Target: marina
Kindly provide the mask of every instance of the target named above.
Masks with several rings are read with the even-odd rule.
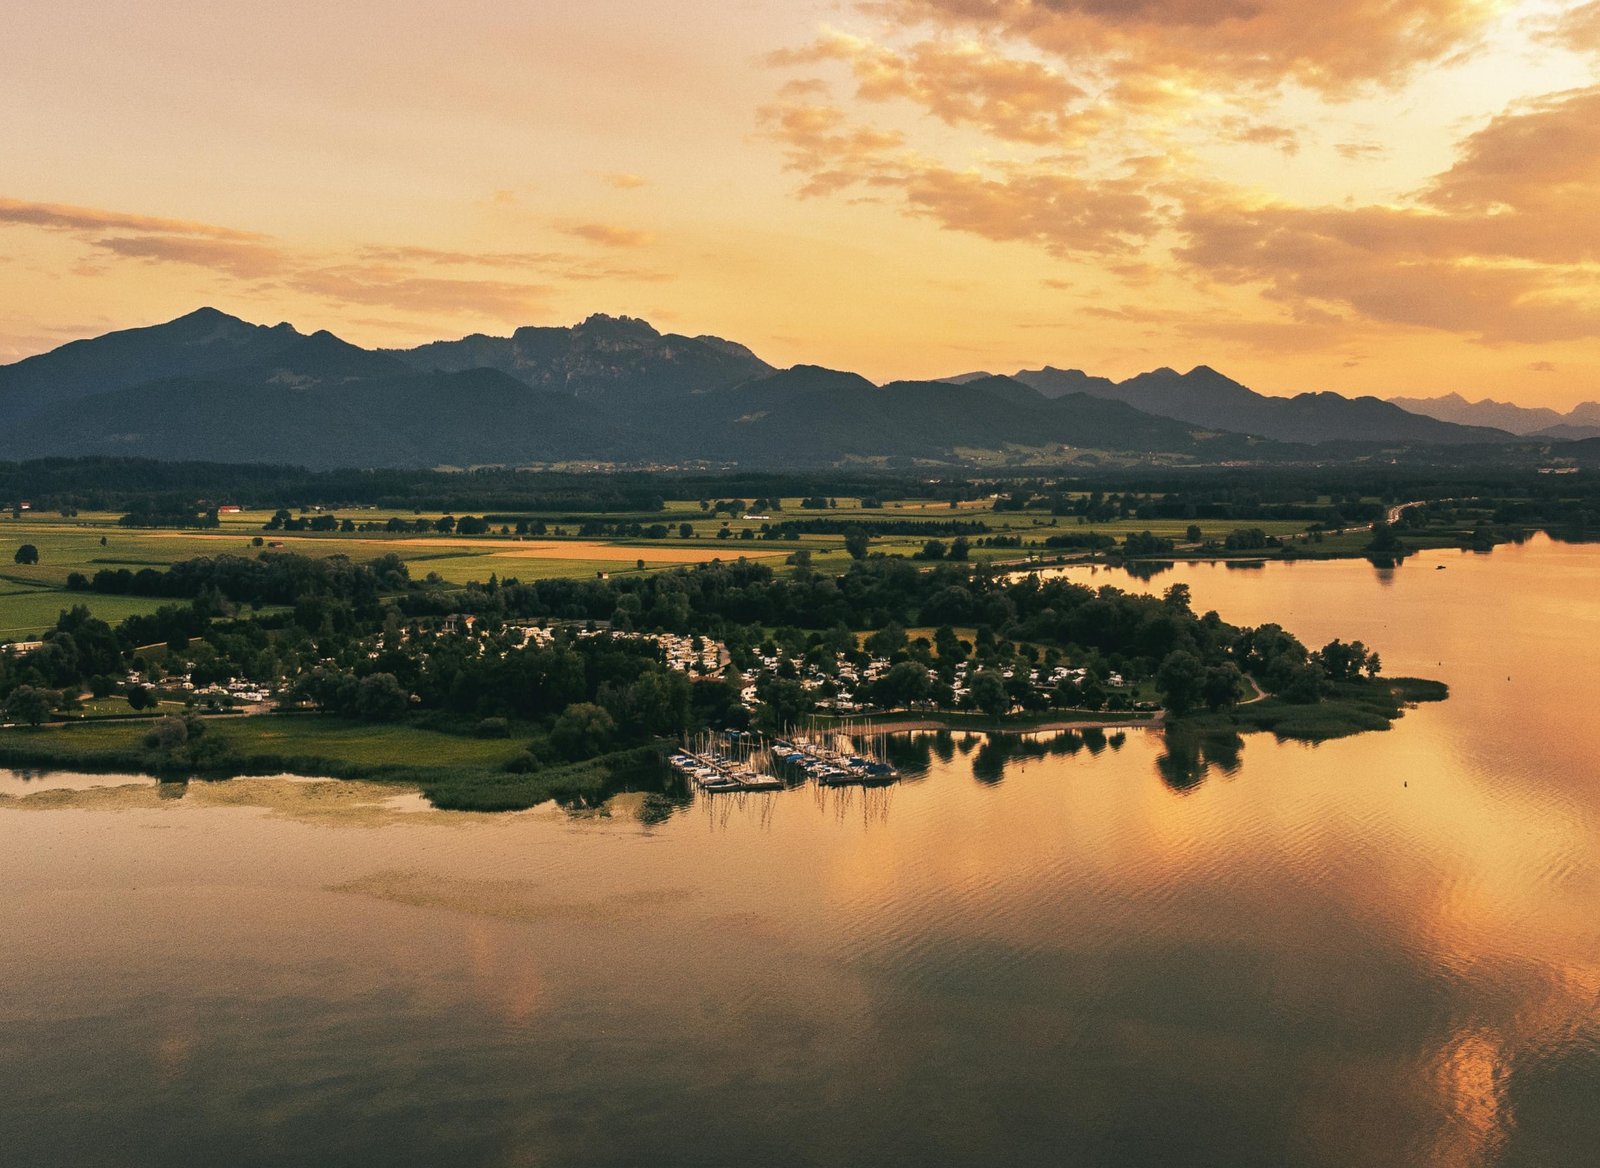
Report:
[[[799,782],[812,781],[821,787],[885,786],[899,781],[899,771],[882,758],[882,743],[840,730],[820,730],[814,727],[803,733],[793,732],[768,744],[762,737],[732,731],[719,735],[704,734],[693,743],[687,742],[669,757],[670,766],[703,793],[779,791],[791,785],[773,773],[782,767]]]
[[[881,757],[881,746],[871,747],[859,744],[856,735],[837,731],[819,731],[814,729],[805,734],[796,734],[776,740],[771,751],[774,758],[799,770],[822,786],[886,786],[899,780],[899,772]]]
[[[762,768],[770,754],[757,741],[730,734],[717,736],[705,734],[692,745],[687,743],[669,757],[669,765],[702,792],[713,793],[776,791],[784,789],[784,783]]]

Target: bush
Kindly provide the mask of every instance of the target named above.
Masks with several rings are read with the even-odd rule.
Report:
[[[377,673],[362,679],[357,688],[355,698],[355,712],[358,717],[367,721],[392,721],[401,717],[409,707],[409,695],[392,673]]]
[[[616,730],[615,721],[606,710],[592,703],[575,703],[567,708],[556,721],[550,736],[551,744],[561,756],[573,760],[591,758],[602,753],[610,746]]]
[[[477,725],[475,729],[476,736],[482,738],[509,738],[509,723],[505,717],[489,717],[481,720]]]
[[[158,719],[144,737],[144,744],[148,749],[168,754],[174,753],[188,743],[190,736],[190,722],[194,721],[198,729],[200,725],[197,720],[168,715]]]
[[[8,720],[35,726],[42,724],[48,718],[58,701],[58,695],[52,691],[23,684],[12,692],[3,709]]]

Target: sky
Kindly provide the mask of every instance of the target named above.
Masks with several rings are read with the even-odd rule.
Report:
[[[1120,378],[1160,366],[1211,365],[1266,393],[1462,394],[1565,409],[1600,392],[1600,0],[718,0],[501,2],[142,0],[13,0],[0,56],[0,363],[113,329],[158,323],[206,303],[253,321],[328,329],[361,345],[399,346],[532,324],[571,324],[596,311],[645,317],[662,330],[734,338],[778,366],[806,362],[856,370],[876,380],[1055,365]]]

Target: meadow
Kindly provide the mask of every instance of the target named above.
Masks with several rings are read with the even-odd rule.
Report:
[[[659,787],[666,774],[655,746],[620,751],[581,762],[548,767],[535,773],[507,771],[505,763],[527,750],[527,738],[478,738],[401,724],[377,725],[310,713],[207,720],[205,734],[215,749],[214,760],[201,768],[181,767],[178,776],[217,779],[247,775],[297,774],[314,777],[353,778],[418,787],[436,808],[456,810],[501,811],[527,809],[552,799],[593,804],[622,786]],[[151,726],[150,719],[71,723],[34,729],[15,727],[0,730],[0,765],[90,772],[167,773],[171,769],[144,743]]]
[[[521,537],[494,531],[480,536],[386,532],[322,533],[265,531],[273,513],[264,509],[224,514],[215,530],[122,528],[118,512],[84,512],[70,516],[39,512],[0,515],[0,641],[26,639],[51,626],[62,607],[82,603],[111,623],[159,607],[162,600],[66,592],[69,573],[91,576],[103,569],[162,568],[186,559],[224,554],[252,556],[271,550],[368,560],[393,552],[406,561],[414,578],[436,575],[447,585],[460,586],[494,576],[527,581],[668,570],[716,560],[758,559],[783,572],[795,551],[807,550],[816,571],[842,573],[851,562],[841,534],[805,534],[791,541],[760,540],[762,524],[823,518],[844,522],[982,521],[992,533],[1042,543],[1049,535],[1091,530],[1117,539],[1144,530],[1182,542],[1188,521],[1123,519],[1083,526],[1078,519],[1012,511],[996,512],[988,498],[958,504],[924,499],[885,500],[881,507],[863,508],[860,498],[839,498],[837,508],[805,510],[796,496],[760,519],[709,515],[697,500],[668,500],[661,511],[584,516],[531,512],[510,517],[546,523],[547,535]],[[665,524],[672,533],[665,539],[579,537],[574,533],[586,517],[614,523]],[[359,526],[437,516],[358,506],[334,512]],[[910,557],[921,551],[925,537],[887,536],[871,540],[872,553]],[[969,558],[976,563],[1022,563],[1028,548],[972,548]],[[1253,523],[1271,534],[1288,536],[1304,525],[1289,521]],[[1223,538],[1238,522],[1201,523],[1205,538]],[[27,543],[40,551],[37,564],[14,563],[15,551]],[[685,522],[694,530],[688,539],[678,534]]]

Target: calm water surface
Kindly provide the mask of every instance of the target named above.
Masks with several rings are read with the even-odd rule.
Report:
[[[1388,670],[1448,680],[1454,699],[1410,712],[1394,730],[1310,748],[1261,736],[1200,747],[1149,734],[1043,742],[926,736],[903,746],[915,777],[883,791],[702,798],[668,815],[632,796],[584,820],[547,809],[503,818],[434,813],[416,797],[362,785],[250,779],[171,790],[143,781],[4,775],[0,800],[0,1161],[31,1165],[730,1165],[1593,1166],[1600,1156],[1600,550],[1536,542],[1484,556],[1432,552],[1382,575],[1364,563],[1179,567],[1143,585],[1108,571],[1074,578],[1157,590],[1186,581],[1197,604],[1239,622],[1279,621],[1311,643],[1353,635],[1381,648]]]

